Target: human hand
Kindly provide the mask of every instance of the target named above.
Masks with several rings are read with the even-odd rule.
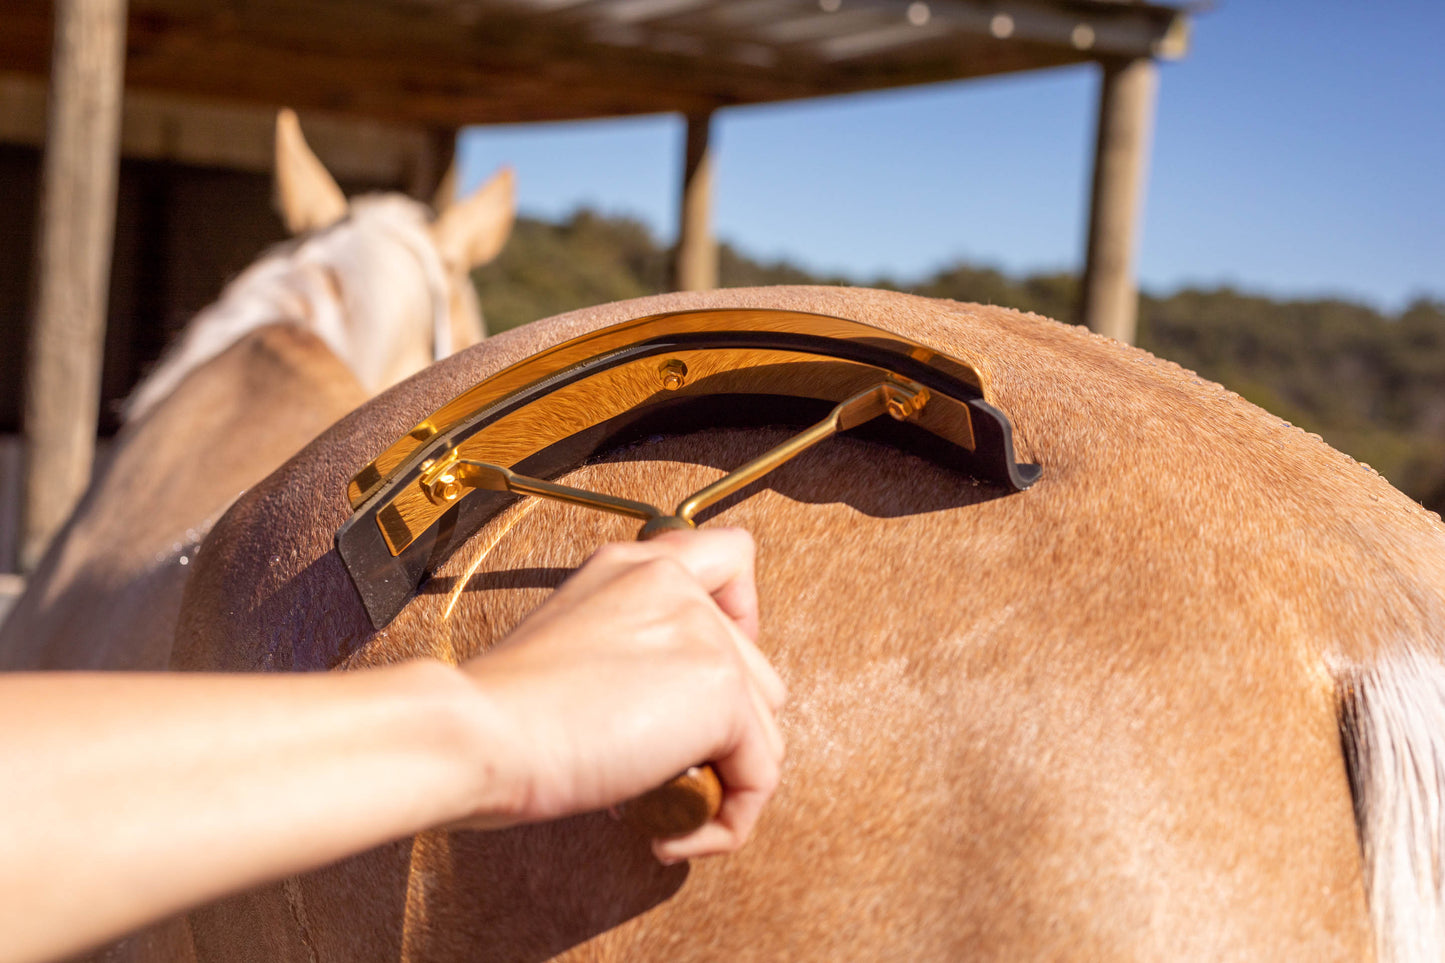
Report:
[[[502,802],[462,824],[489,828],[604,808],[641,795],[695,763],[710,760],[723,782],[724,794],[717,817],[689,836],[654,841],[654,852],[665,862],[736,850],[746,839],[777,784],[784,746],[773,715],[786,699],[784,685],[755,645],[758,624],[752,538],[740,529],[715,529],[669,533],[651,541],[605,545],[496,648],[462,666],[492,710],[493,741],[486,754],[489,781],[502,791]]]

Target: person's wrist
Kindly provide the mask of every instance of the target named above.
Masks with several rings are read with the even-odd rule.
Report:
[[[405,673],[405,683],[415,704],[414,717],[418,724],[420,737],[429,750],[440,752],[451,775],[445,791],[438,800],[436,825],[465,824],[472,827],[513,823],[524,802],[512,766],[505,764],[511,740],[497,707],[470,673],[435,659],[421,659],[396,667]]]

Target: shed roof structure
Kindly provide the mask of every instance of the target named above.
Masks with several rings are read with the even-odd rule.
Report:
[[[301,110],[318,153],[341,177],[426,193],[439,181],[461,126],[676,112],[688,118],[675,284],[684,289],[716,285],[716,250],[710,231],[709,117],[718,109],[1097,62],[1103,70],[1082,314],[1089,326],[1129,341],[1137,301],[1132,265],[1153,106],[1155,60],[1182,57],[1188,42],[1188,15],[1179,7],[1133,0],[7,0],[0,40],[0,141],[44,147],[25,408],[26,457],[21,565],[32,564],[88,482],[95,432],[119,157],[255,171],[268,169],[273,111],[283,105]],[[5,568],[4,519],[0,516],[0,568]]]
[[[695,114],[737,105],[807,98],[1059,66],[1104,58],[1178,57],[1187,45],[1187,20],[1179,9],[1158,4],[1111,0],[461,0],[130,0],[125,72],[127,89],[176,93],[234,104],[288,105],[402,124],[453,129],[472,124],[578,119],[661,112]],[[0,47],[0,64],[41,77],[48,71],[52,0],[9,0]]]

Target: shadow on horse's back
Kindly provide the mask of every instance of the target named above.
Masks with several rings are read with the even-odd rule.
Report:
[[[248,957],[226,940],[242,923],[289,953],[360,960],[867,959],[1288,959],[1439,958],[1438,783],[1443,732],[1416,722],[1442,714],[1440,643],[1445,640],[1445,527],[1362,466],[1190,372],[1080,330],[1008,311],[871,291],[768,289],[669,296],[591,309],[508,333],[431,369],[350,415],[237,503],[207,539],[184,601],[177,664],[192,669],[353,668],[420,656],[462,660],[497,641],[600,543],[634,535],[631,523],[550,502],[514,504],[445,561],[394,623],[374,631],[333,547],[351,475],[435,408],[484,376],[569,338],[632,317],[700,307],[778,308],[855,318],[986,365],[992,399],[1012,418],[1021,460],[1041,463],[1045,476],[1032,490],[1010,495],[881,444],[840,437],[801,456],[706,523],[746,526],[758,540],[764,648],[793,691],[782,721],[791,751],[783,785],[750,846],[727,858],[664,869],[628,829],[599,815],[493,833],[429,833],[191,914],[192,932],[222,960]],[[572,483],[667,505],[783,437],[777,430],[714,430],[645,439],[572,472]]]

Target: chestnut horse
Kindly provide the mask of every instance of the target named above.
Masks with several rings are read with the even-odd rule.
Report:
[[[1146,353],[1033,315],[874,291],[781,288],[664,296],[589,309],[509,332],[428,369],[353,412],[237,501],[206,538],[186,588],[172,666],[208,670],[343,670],[424,656],[460,661],[493,645],[599,544],[635,534],[631,522],[555,503],[518,501],[447,558],[392,624],[375,631],[333,547],[351,475],[435,408],[481,378],[568,338],[634,317],[697,307],[780,308],[864,321],[987,366],[992,401],[1011,417],[1020,459],[1043,465],[1042,481],[1013,495],[881,443],[840,436],[792,460],[708,522],[746,527],[758,539],[763,647],[793,692],[781,720],[790,750],[782,786],[747,848],[729,857],[663,868],[629,827],[598,814],[500,832],[428,833],[190,914],[192,949],[203,960],[878,960],[1037,959],[1440,960],[1445,741],[1445,526],[1368,469],[1220,387]],[[609,452],[564,477],[572,484],[669,505],[784,437],[782,430],[697,427],[695,434],[655,436]]]

